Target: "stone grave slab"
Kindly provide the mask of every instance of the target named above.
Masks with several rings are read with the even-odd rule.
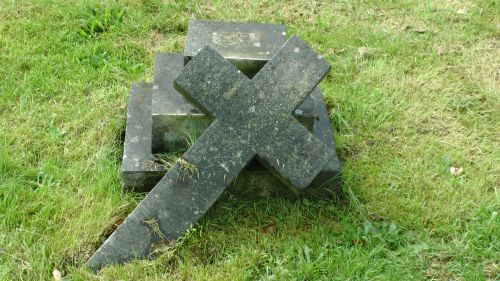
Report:
[[[186,63],[194,56],[205,46],[212,46],[217,52],[237,66],[237,68],[249,77],[253,77],[258,71],[281,47],[285,41],[285,25],[250,23],[213,21],[194,19],[189,22],[185,51],[184,52]]]
[[[154,77],[154,83],[132,84],[128,107],[127,122],[122,168],[122,190],[129,191],[145,192],[151,190],[166,172],[164,168],[152,153],[159,152],[170,152],[185,148],[187,140],[194,142],[208,127],[213,122],[173,88],[173,79],[183,70],[183,58],[181,54],[169,54],[161,53],[156,55]],[[250,193],[254,191],[262,195],[267,194],[273,190],[287,196],[288,188],[284,187],[271,176],[268,171],[256,163],[252,163],[242,174],[247,180],[237,182],[232,190]],[[309,130],[317,133],[322,131],[314,128],[318,126],[319,110],[323,105],[321,94],[318,87],[316,97],[308,96],[300,106],[293,112],[293,116]],[[330,126],[322,128],[328,132],[331,132]],[[258,185],[260,190],[255,190]],[[321,102],[317,102],[319,96]]]
[[[147,137],[151,131],[146,129],[151,123],[151,106],[143,102],[151,99],[150,95],[158,92],[153,89],[153,84],[149,83],[141,87],[133,84],[129,101],[129,109],[127,131],[125,139],[122,172],[122,188],[126,191],[146,192],[152,189],[166,172],[163,166],[156,162],[156,158],[152,154],[151,142],[145,141],[137,143],[130,143],[131,135],[130,131],[135,130],[136,125],[142,126],[142,130],[137,133]],[[228,191],[251,197],[260,197],[275,194],[286,197],[294,197],[298,194],[282,184],[260,165],[253,160],[240,174]],[[313,108],[312,114],[314,123],[312,127],[304,126],[329,147],[335,150],[335,144],[326,108],[319,85],[306,99],[296,111],[302,107]],[[322,197],[335,192],[340,186],[340,179],[341,167],[338,157],[334,155],[309,187],[300,193]],[[172,115],[172,123],[178,124],[172,129],[168,126],[164,129],[174,137],[170,138],[178,141],[169,144],[167,152],[185,147],[184,139],[190,127],[199,136],[208,126],[201,128],[200,123],[189,119],[188,127],[175,121],[178,116]],[[140,114],[135,114],[136,108],[140,108]],[[197,117],[201,118],[205,114],[199,113]],[[139,99],[138,94],[147,96]],[[297,119],[304,125],[303,119]],[[133,162],[134,158],[142,160]],[[131,149],[135,145],[137,149]]]
[[[155,56],[154,81],[152,113],[153,117],[152,146],[150,150],[154,153],[161,152],[170,152],[185,149],[187,142],[193,142],[212,122],[173,88],[173,79],[182,71],[184,58],[179,54],[172,54],[160,53]],[[254,161],[242,173],[247,180],[236,183],[232,189],[241,192],[244,188],[247,193],[266,194],[270,191],[283,190],[282,196],[288,194],[288,190],[281,187],[279,183],[264,169]],[[284,30],[284,26],[264,24],[256,24],[240,23],[234,28],[231,23],[193,20],[190,25],[217,33],[219,31],[229,33],[241,30],[257,30],[262,33],[265,41],[274,36],[274,42],[284,42],[284,31],[280,35],[279,31]],[[319,127],[321,110],[325,106],[323,102],[315,102],[311,94],[293,113],[294,117],[298,120],[309,130],[321,135],[322,131],[314,128]],[[122,186],[123,190],[148,191],[153,188],[155,182],[149,180],[146,184],[124,175],[122,179]],[[224,48],[227,54],[238,53],[239,44],[230,44]],[[322,185],[325,181],[320,179],[326,173],[322,172],[311,187],[315,188]],[[186,47],[200,43],[192,41],[201,40],[193,37],[187,40]],[[332,134],[329,126],[322,127],[326,134]],[[334,175],[339,174],[341,165],[337,165]],[[259,62],[252,71],[258,71],[261,66]],[[332,161],[339,163],[336,155]],[[251,185],[263,187],[251,189]],[[326,171],[332,169],[325,166]],[[152,156],[146,154],[146,159]],[[263,45],[272,45],[267,42]],[[132,98],[129,103],[135,102]],[[319,86],[316,91],[320,93]],[[333,143],[333,137],[329,142]]]
[[[164,168],[156,164],[154,157],[151,152],[152,130],[152,118],[151,114],[153,83],[132,83],[131,88],[127,117],[122,166],[122,187],[127,188],[131,186],[140,191],[148,190],[158,182],[163,176],[165,172]]]
[[[110,263],[122,263],[131,259],[151,257],[152,250],[158,241],[176,239],[200,218],[238,174],[252,159],[257,158],[283,183],[298,188],[305,188],[310,184],[335,153],[290,115],[317,85],[331,67],[297,37],[291,37],[273,58],[250,80],[208,45],[198,53],[175,80],[176,87],[205,113],[215,119],[210,126],[182,157],[165,175],[155,187],[87,262],[92,269],[97,270]]]
[[[184,67],[184,57],[180,54],[170,54],[160,53],[155,56],[154,77],[154,84],[159,87],[153,91],[152,98],[152,122],[153,129],[152,152],[167,151],[174,151],[186,147],[188,142],[193,138],[196,139],[211,124],[211,120],[204,115],[200,110],[190,103],[180,94],[174,88],[173,81],[181,72]]]
[[[127,126],[127,132],[137,125],[144,127],[151,126],[151,113],[152,115],[152,146],[147,141],[135,144],[138,148],[134,150],[126,149],[130,145],[129,137],[125,138],[124,160],[122,170],[122,188],[127,191],[136,191],[143,192],[150,191],[162,177],[166,171],[162,166],[154,162],[155,158],[151,152],[172,152],[186,147],[186,140],[194,141],[207,129],[212,121],[174,89],[173,80],[183,69],[183,58],[181,54],[174,54],[158,53],[155,60],[154,82],[147,87],[141,87],[143,93],[152,97],[152,107],[141,103],[145,99],[139,99],[133,96],[129,100],[129,110],[139,108],[142,115],[132,114],[127,114],[135,119],[126,122],[134,125]],[[330,147],[335,150],[331,127],[319,85],[293,113],[293,116],[318,138]],[[271,194],[277,194],[288,197],[293,197],[297,195],[284,186],[259,164],[254,161],[240,174],[242,180],[236,180],[229,191],[236,193],[242,193],[254,196],[263,196]],[[304,194],[317,194],[322,196],[326,193],[333,193],[340,185],[338,181],[341,170],[340,162],[335,154],[324,168]],[[133,158],[146,159],[138,166],[129,164]],[[150,138],[151,131],[143,127],[142,131],[146,138]],[[131,96],[136,91],[133,86]]]
[[[306,190],[304,190],[306,194],[317,196],[328,196],[337,192],[341,185],[341,166],[340,161],[336,153],[336,147],[329,118],[328,111],[325,104],[321,90],[318,85],[309,96],[312,101],[316,118],[312,133],[315,137],[321,141],[335,153],[327,162],[320,172]]]

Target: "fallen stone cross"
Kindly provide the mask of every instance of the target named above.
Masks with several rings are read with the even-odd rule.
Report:
[[[150,258],[155,245],[160,242],[177,239],[206,212],[228,185],[232,182],[251,160],[255,158],[271,171],[284,184],[302,189],[308,186],[334,155],[334,151],[313,135],[293,117],[292,113],[316,87],[331,67],[297,37],[291,37],[251,80],[210,46],[206,46],[194,56],[175,80],[175,88],[206,114],[214,118],[212,124],[165,175],[136,208],[86,263],[95,271],[110,263],[121,263],[138,258]]]
[[[226,22],[193,19],[189,23],[184,54],[172,53],[157,53],[155,58],[153,83],[132,83],[128,107],[122,166],[122,189],[127,192],[131,191],[148,192],[159,182],[169,168],[171,156],[186,151],[188,146],[196,140],[210,125],[213,120],[178,92],[174,87],[174,80],[182,71],[186,63],[205,46],[211,46],[221,55],[237,67],[242,73],[251,78],[272,58],[285,42],[285,26],[273,24]],[[338,158],[335,154],[324,166],[311,184],[305,189],[291,189],[276,178],[256,160],[251,161],[225,191],[234,195],[243,197],[282,196],[290,198],[301,196],[325,197],[336,194],[340,186],[340,176],[341,166]],[[328,115],[319,84],[292,113],[293,117],[328,147],[335,151],[335,145]]]

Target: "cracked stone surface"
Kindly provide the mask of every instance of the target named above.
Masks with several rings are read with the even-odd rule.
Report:
[[[335,154],[331,148],[304,128],[291,114],[328,72],[330,66],[297,37],[292,37],[264,67],[250,80],[208,45],[189,62],[176,80],[176,88],[208,115],[216,119],[210,126],[183,156],[165,175],[155,187],[87,262],[92,269],[97,270],[110,263],[121,263],[137,258],[151,258],[151,247],[156,241],[176,239],[200,218],[238,174],[255,157],[272,172],[283,183],[299,188],[306,188]]]

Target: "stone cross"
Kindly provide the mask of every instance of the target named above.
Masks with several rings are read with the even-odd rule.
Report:
[[[302,126],[291,114],[295,109],[317,85],[331,67],[297,37],[291,37],[270,61],[251,79],[242,74],[237,68],[208,46],[202,49],[186,66],[179,76],[174,80],[179,91],[215,120],[194,144],[165,175],[155,187],[88,261],[87,265],[96,271],[109,263],[121,263],[137,258],[150,258],[157,243],[177,239],[206,212],[223,191],[252,159],[256,158],[272,171],[284,183],[303,189],[312,181],[334,152]]]

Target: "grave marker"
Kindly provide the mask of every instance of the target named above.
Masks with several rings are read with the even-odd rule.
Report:
[[[194,142],[208,127],[212,120],[173,88],[173,80],[182,71],[185,61],[189,61],[190,51],[196,46],[211,45],[225,54],[221,54],[242,70],[246,66],[254,66],[246,69],[256,73],[270,56],[259,54],[263,47],[268,52],[277,52],[276,44],[285,42],[284,25],[223,22],[217,22],[202,20],[191,20],[189,26],[188,37],[186,41],[186,55],[160,53],[155,56],[154,79],[152,86],[143,89],[146,95],[152,95],[151,106],[140,104],[141,99],[135,98],[133,89],[129,101],[129,109],[140,107],[142,112],[128,117],[122,170],[122,188],[126,191],[150,191],[167,171],[160,164],[164,162],[154,154],[158,153],[162,155],[184,150],[188,144]],[[254,196],[265,196],[269,194],[277,194],[288,197],[294,197],[300,194],[313,194],[322,196],[335,193],[339,186],[340,164],[338,157],[334,155],[306,190],[292,192],[274,177],[256,161],[253,161],[240,173],[241,177],[230,186],[229,192]],[[335,150],[331,128],[319,85],[293,113],[293,116],[318,138]],[[210,36],[204,36],[209,33],[224,34],[242,33],[260,34],[260,47],[255,47],[248,39],[229,43],[222,47],[219,41],[213,42]],[[130,146],[137,148],[138,144],[130,143],[130,135],[136,135],[135,130],[128,125],[130,123],[138,123],[148,127],[152,126],[152,130],[143,129],[143,139],[150,138],[151,142],[141,142],[138,149],[125,149]],[[142,161],[140,165],[129,165],[131,158],[160,160],[153,166],[150,160]],[[247,62],[243,65],[239,64],[242,60]],[[195,36],[198,34],[206,34],[203,36]],[[136,153],[142,151],[142,156]]]
[[[121,263],[136,258],[149,258],[153,245],[159,241],[176,239],[202,216],[244,167],[255,157],[273,172],[284,183],[300,188],[306,188],[334,155],[333,151],[296,121],[291,114],[316,86],[329,70],[329,65],[316,55],[306,44],[296,37],[292,37],[264,67],[250,80],[210,47],[206,47],[189,62],[176,80],[176,87],[215,120],[197,141],[167,173],[122,224],[106,241],[87,263],[92,269],[97,270],[109,263]]]

